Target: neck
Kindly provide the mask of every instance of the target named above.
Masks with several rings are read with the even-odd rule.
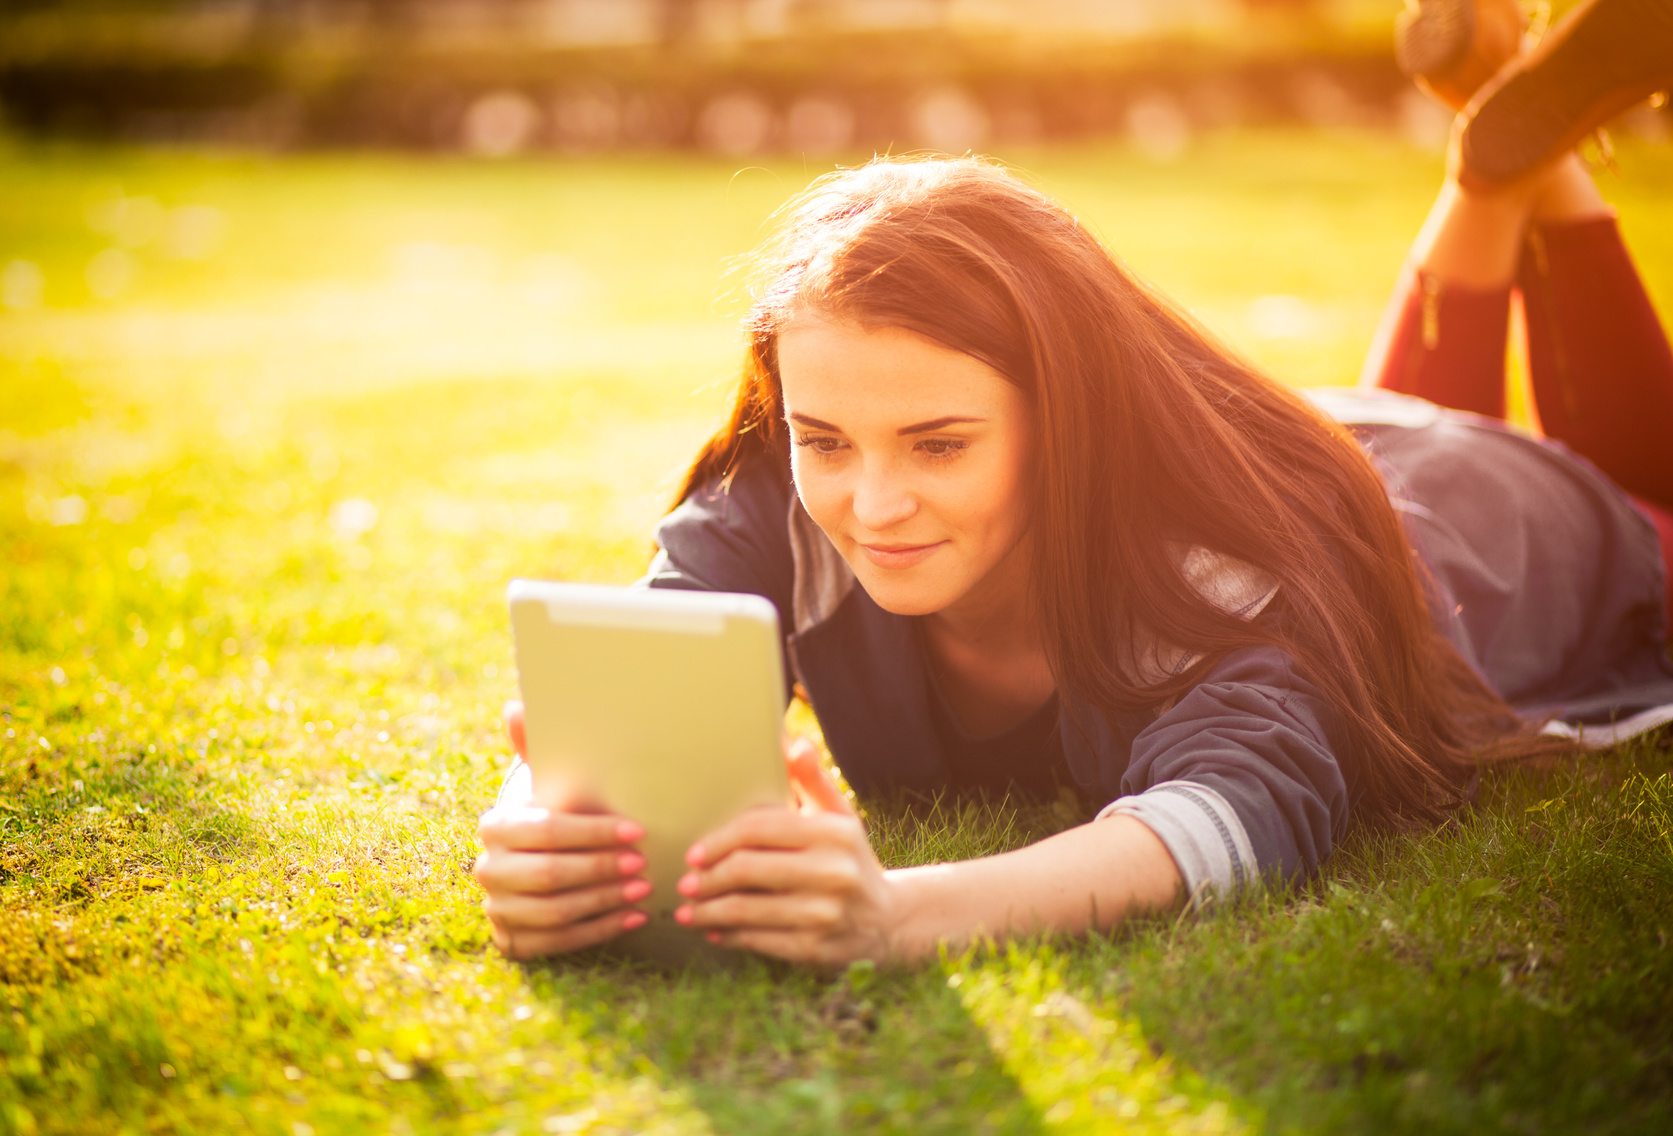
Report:
[[[1012,727],[1038,709],[1052,694],[1055,684],[1030,600],[1030,565],[1026,539],[974,588],[954,604],[923,618],[926,646],[952,710],[965,729],[984,736]]]
[[[924,617],[925,628],[934,639],[946,644],[955,644],[967,650],[1013,652],[1032,655],[1040,652],[1042,646],[1030,596],[1031,560],[1028,541],[1025,537],[987,576],[951,605]]]

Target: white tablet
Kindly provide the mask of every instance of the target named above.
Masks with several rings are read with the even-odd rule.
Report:
[[[678,963],[715,953],[699,934],[674,922],[671,914],[682,900],[674,886],[686,869],[683,856],[694,841],[750,806],[789,803],[790,795],[781,742],[786,697],[777,616],[771,601],[756,595],[513,580],[508,591],[535,800],[550,807],[577,801],[618,813],[644,824],[647,877],[656,889],[641,905],[652,917],[646,925],[615,940],[622,950],[661,962]]]

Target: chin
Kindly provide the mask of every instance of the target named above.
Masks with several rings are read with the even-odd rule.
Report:
[[[944,581],[892,579],[882,577],[875,571],[856,573],[860,585],[878,606],[889,613],[904,616],[920,616],[932,614],[949,606],[957,597]]]

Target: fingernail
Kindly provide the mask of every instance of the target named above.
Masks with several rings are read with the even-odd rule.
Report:
[[[701,844],[694,844],[687,852],[685,859],[688,864],[694,867],[701,867],[705,860],[705,850]]]
[[[674,917],[677,923],[688,926],[692,924],[694,918],[692,905],[687,904],[675,908]]]
[[[644,925],[648,920],[648,914],[638,911],[628,912],[623,918],[622,925],[625,930],[632,930]]]
[[[719,944],[721,940],[721,934],[717,931],[710,931],[705,934],[707,941],[713,944]]]
[[[690,897],[695,897],[699,889],[699,878],[697,872],[688,872],[679,879],[676,886],[680,894]]]
[[[622,893],[626,901],[632,903],[643,899],[650,895],[654,886],[646,879],[634,879],[624,885]]]
[[[635,875],[643,869],[646,863],[645,857],[637,852],[631,851],[620,855],[618,862],[619,873],[624,876]]]
[[[645,837],[645,830],[642,825],[630,820],[624,820],[618,823],[617,831],[618,839],[621,843],[635,843]]]

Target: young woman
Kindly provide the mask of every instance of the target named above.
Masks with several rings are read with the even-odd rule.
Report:
[[[1673,719],[1663,557],[1651,520],[1673,539],[1673,356],[1603,203],[1574,157],[1547,159],[1530,172],[1448,179],[1367,369],[1376,390],[1323,400],[1337,418],[1250,368],[1127,272],[1066,212],[997,167],[975,161],[880,162],[821,180],[794,204],[761,261],[744,375],[728,425],[697,456],[678,505],[659,527],[649,586],[756,592],[773,599],[785,628],[787,668],[812,702],[836,762],[856,790],[1080,792],[1099,807],[1097,819],[1003,856],[885,872],[856,817],[804,742],[788,752],[803,808],[746,812],[691,848],[678,918],[722,944],[801,961],[910,960],[972,937],[1109,928],[1124,917],[1315,869],[1350,825],[1431,823],[1470,796],[1480,760],[1552,746],[1541,723]],[[516,958],[589,947],[646,921],[633,819],[528,808],[524,773],[483,821],[478,873],[497,945]],[[1512,291],[1522,293],[1543,441],[1502,426],[1506,319]]]

